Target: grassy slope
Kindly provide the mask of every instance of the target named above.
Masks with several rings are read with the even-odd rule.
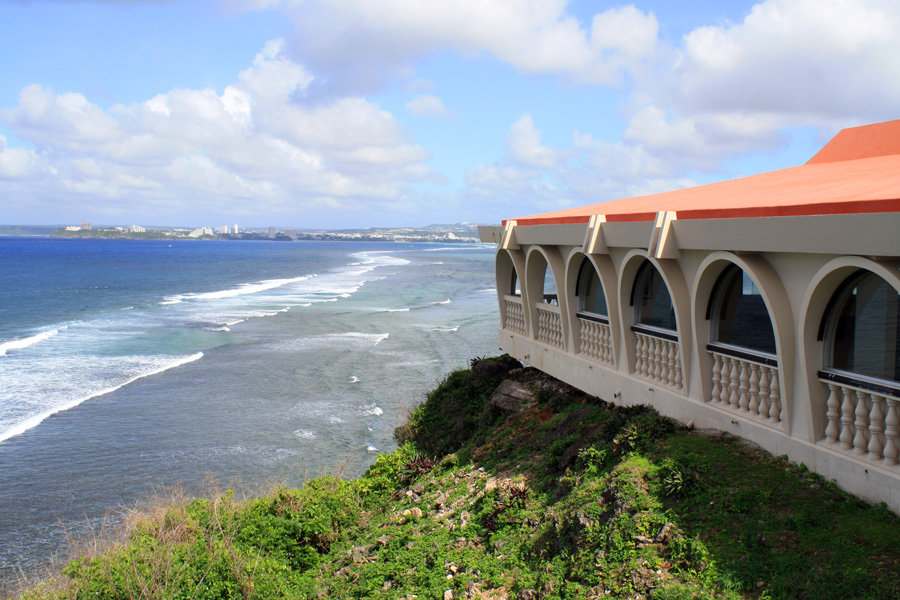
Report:
[[[180,503],[139,519],[124,544],[101,555],[76,559],[60,576],[25,593],[25,598],[596,598],[899,598],[900,590],[900,521],[883,507],[870,507],[799,466],[745,445],[731,437],[688,434],[646,407],[617,408],[571,389],[528,368],[508,375],[531,388],[537,397],[519,414],[510,415],[485,404],[503,376],[477,377],[471,370],[452,373],[398,432],[402,448],[381,457],[365,476],[353,482],[321,477],[299,490],[280,490],[268,497],[238,503],[230,496]]]

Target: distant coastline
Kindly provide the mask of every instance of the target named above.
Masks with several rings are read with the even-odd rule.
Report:
[[[433,225],[416,228],[371,228],[351,230],[305,230],[268,228],[264,229],[247,229],[238,233],[204,233],[197,236],[197,231],[184,228],[146,228],[142,231],[131,231],[122,227],[112,227],[77,229],[70,227],[15,226],[0,226],[0,236],[47,236],[57,238],[84,239],[127,239],[144,240],[151,239],[174,240],[208,240],[220,241],[227,240],[250,241],[325,241],[427,243],[480,243],[476,225],[467,223],[446,225]]]

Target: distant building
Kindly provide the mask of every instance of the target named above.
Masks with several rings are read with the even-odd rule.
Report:
[[[277,231],[275,227],[270,226],[267,231],[267,235],[268,239],[274,239],[276,236]]]
[[[229,227],[226,225],[222,225],[224,226],[221,226],[216,229],[216,233],[221,234],[229,234]]]
[[[82,230],[88,231],[92,229],[92,224],[88,222],[83,222],[80,227],[81,231]]]
[[[135,225],[133,225],[128,227],[128,232],[133,233],[142,233],[146,231],[144,227]]]
[[[193,230],[189,233],[187,237],[195,238],[200,237],[204,235],[213,235],[212,229],[208,227],[204,227],[202,228],[198,228]]]
[[[83,228],[80,226],[67,226],[65,229],[65,231],[79,231]]]
[[[234,224],[233,230],[233,234],[237,235],[239,232],[238,225],[236,224]]]

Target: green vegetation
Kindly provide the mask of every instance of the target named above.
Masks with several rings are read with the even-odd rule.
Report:
[[[645,406],[618,408],[570,388],[532,369],[512,369],[515,363],[503,358],[478,361],[474,369],[452,373],[397,431],[399,450],[381,456],[362,478],[349,482],[330,477],[314,479],[298,490],[280,489],[266,497],[237,502],[231,494],[176,503],[136,519],[122,543],[101,553],[80,555],[57,576],[23,594],[28,599],[419,598],[538,598],[773,599],[900,598],[900,520],[883,506],[869,506],[799,466],[751,447],[730,436],[690,434]],[[534,393],[519,412],[490,400],[503,379],[514,380]]]
[[[130,232],[126,230],[113,228],[109,229],[67,230],[64,228],[57,228],[51,235],[52,237],[94,239],[169,239],[173,237],[169,232],[155,230],[151,230],[143,232]],[[216,239],[216,236],[201,236],[206,239]]]

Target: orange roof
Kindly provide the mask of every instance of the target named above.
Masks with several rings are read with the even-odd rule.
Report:
[[[900,120],[841,130],[826,146],[804,165],[737,179],[667,192],[617,200],[515,219],[519,225],[586,223],[592,215],[605,215],[608,222],[653,220],[659,211],[677,211],[677,219],[741,218],[810,215],[900,212]]]

